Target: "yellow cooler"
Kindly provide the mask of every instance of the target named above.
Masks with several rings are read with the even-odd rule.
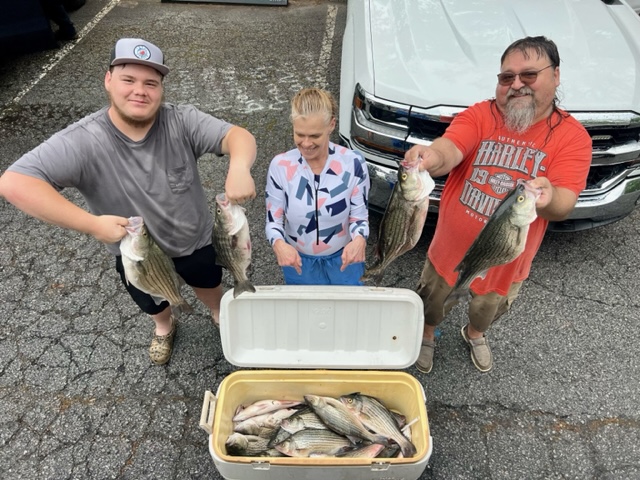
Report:
[[[224,295],[221,303],[220,333],[224,355],[231,364],[253,370],[239,370],[223,378],[215,395],[205,392],[200,425],[209,435],[209,449],[216,467],[224,478],[230,480],[268,479],[275,480],[377,479],[382,480],[418,479],[426,467],[432,450],[424,389],[414,376],[400,370],[413,365],[419,354],[423,328],[423,303],[416,293],[408,289],[347,286],[256,286],[256,293],[244,293],[235,298],[231,290]],[[418,452],[411,458],[265,457],[239,457],[226,454],[225,442],[233,430],[232,418],[238,406],[265,399],[300,400],[307,394],[337,397],[356,392],[376,397],[388,408],[403,414],[411,424],[411,439]]]

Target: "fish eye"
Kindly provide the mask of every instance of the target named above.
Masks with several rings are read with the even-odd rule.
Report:
[[[517,198],[517,202],[520,203],[524,201],[525,199],[524,195],[519,195]]]
[[[405,180],[406,180],[407,176],[407,174],[405,173],[402,174],[402,179]]]

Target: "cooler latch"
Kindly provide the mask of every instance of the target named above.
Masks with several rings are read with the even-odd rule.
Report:
[[[375,462],[371,464],[371,471],[376,472],[383,471],[387,471],[390,467],[390,462]]]
[[[253,461],[252,460],[251,465],[254,470],[269,470],[270,468],[270,464],[269,462],[257,461]]]

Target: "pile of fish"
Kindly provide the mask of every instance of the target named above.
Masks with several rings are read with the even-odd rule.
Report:
[[[396,259],[413,248],[420,239],[428,212],[429,200],[429,195],[435,187],[435,183],[426,170],[420,172],[417,166],[408,168],[401,163],[398,170],[398,179],[395,185],[380,225],[377,243],[375,248],[376,262],[365,271],[361,281],[373,280],[376,286],[380,285],[386,268]]]
[[[540,190],[530,186],[527,182],[518,181],[515,188],[502,200],[493,213],[454,271],[459,272],[457,280],[451,292],[445,300],[444,305],[446,311],[458,302],[469,298],[469,288],[474,279],[479,277],[483,279],[490,268],[512,262],[524,251],[530,224],[537,218],[535,204],[540,195]]]
[[[238,204],[230,202],[223,193],[216,196],[216,209],[214,225],[212,235],[212,243],[216,253],[217,262],[228,270],[234,278],[234,298],[246,291],[255,292],[255,288],[249,279],[247,273],[251,263],[251,245],[249,225],[245,213],[245,209]]]
[[[403,457],[408,458],[416,455],[416,448],[411,440],[411,423],[407,425],[405,416],[387,409],[377,398],[359,393],[355,393],[338,397],[304,395],[304,401],[260,400],[248,406],[239,406],[233,418],[234,429],[225,442],[227,453],[234,456],[305,457],[322,457],[383,458]]]

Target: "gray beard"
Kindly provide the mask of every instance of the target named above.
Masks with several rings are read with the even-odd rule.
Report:
[[[507,128],[519,134],[521,134],[528,130],[532,126],[535,116],[535,110],[536,112],[535,104],[532,96],[530,104],[520,108],[516,108],[512,103],[508,101],[504,113],[504,121]]]

